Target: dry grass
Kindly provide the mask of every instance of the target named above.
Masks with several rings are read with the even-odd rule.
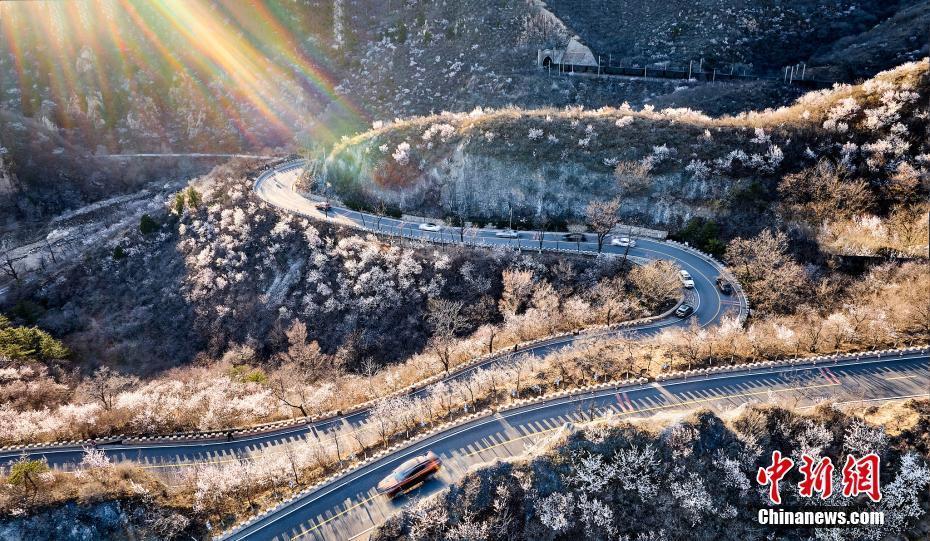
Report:
[[[865,104],[877,101],[880,96],[868,91],[863,84],[853,85],[838,85],[831,89],[808,93],[792,105],[780,108],[746,112],[737,115],[712,118],[700,112],[683,109],[652,110],[648,107],[638,111],[625,107],[604,107],[594,110],[587,110],[579,107],[526,109],[511,106],[500,109],[477,109],[471,113],[446,113],[400,119],[345,139],[333,147],[330,159],[353,147],[384,140],[401,138],[396,134],[416,135],[415,140],[432,125],[447,123],[453,125],[457,132],[455,140],[462,140],[484,131],[509,128],[512,132],[527,133],[522,129],[552,122],[570,123],[574,121],[595,124],[596,128],[606,128],[627,116],[642,122],[619,127],[615,126],[617,132],[628,131],[628,138],[618,141],[635,141],[641,132],[659,128],[651,122],[676,125],[679,129],[736,128],[816,128],[826,116],[827,111],[842,99],[852,97]],[[916,88],[925,77],[930,64],[924,59],[876,75],[871,81],[879,83],[887,83],[899,88]]]
[[[920,410],[913,405],[921,403],[930,403],[926,398],[920,400],[894,401],[885,403],[879,406],[873,406],[857,412],[863,419],[871,424],[882,426],[890,436],[897,436],[916,427],[921,420]]]
[[[154,499],[155,504],[166,506],[183,506],[183,501],[176,500],[170,492],[169,487],[160,479],[136,464],[127,462],[114,465],[110,467],[89,469],[78,473],[53,470],[36,478],[37,488],[27,484],[14,486],[4,477],[0,492],[0,515],[16,515],[25,510],[61,505],[66,502],[75,502],[82,505],[91,504],[110,499],[140,499],[144,496]]]

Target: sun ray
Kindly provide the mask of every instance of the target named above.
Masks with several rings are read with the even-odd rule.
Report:
[[[56,122],[68,129],[77,121],[64,114],[64,108],[75,102],[83,111],[98,92],[109,124],[126,115],[132,104],[115,98],[120,94],[152,95],[150,85],[188,85],[190,102],[219,112],[250,145],[261,145],[269,133],[290,137],[313,123],[312,113],[321,111],[362,124],[368,121],[365,111],[336,90],[338,82],[327,67],[330,53],[298,33],[300,17],[326,16],[299,12],[276,1],[262,2],[243,0],[74,0],[70,2],[42,2],[0,3],[0,36],[13,56],[15,76],[19,83],[24,115],[31,116],[42,106],[39,95],[50,96],[58,107]],[[172,95],[156,91],[153,98],[161,114],[170,113]],[[334,138],[337,134],[322,123],[314,128],[321,136]],[[89,71],[88,53],[104,69]],[[318,21],[319,28],[329,24]]]

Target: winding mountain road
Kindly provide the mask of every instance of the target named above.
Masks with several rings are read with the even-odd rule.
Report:
[[[927,395],[928,355],[926,349],[883,359],[878,355],[855,356],[825,364],[812,363],[776,369],[762,368],[645,385],[615,387],[577,393],[484,416],[411,443],[255,518],[244,526],[223,535],[227,540],[354,539],[363,537],[412,498],[431,493],[464,476],[471,467],[486,461],[516,456],[568,423],[613,415],[630,416],[652,415],[663,410],[679,410],[697,407],[728,408],[756,401],[785,400],[803,408],[824,400],[877,401]],[[696,308],[693,316],[701,326],[717,324],[723,316],[745,309],[745,299],[723,299],[712,284],[721,269],[710,260],[667,243],[640,240],[628,255],[645,259],[670,259],[691,273],[696,283],[690,299]],[[297,164],[258,177],[254,190],[269,203],[312,217],[338,220],[396,234],[408,228],[414,237],[425,234],[401,221],[364,215],[347,209],[333,208],[323,217],[313,203],[295,193],[294,187],[301,165]],[[443,472],[410,495],[392,501],[377,495],[375,484],[401,462],[430,449],[443,457]],[[493,230],[477,232],[483,245],[514,244],[513,240],[499,239]],[[640,334],[650,334],[660,327],[684,323],[667,319],[631,331]],[[558,233],[545,236],[546,247],[559,248]],[[455,232],[450,230],[444,233],[454,242]],[[565,345],[540,346],[547,350]]]
[[[316,208],[316,202],[306,198],[297,192],[296,185],[304,164],[301,159],[282,164],[259,175],[254,184],[254,191],[260,198],[277,207],[318,220],[326,220],[383,234],[443,243],[458,243],[461,237],[457,228],[443,227],[437,232],[419,230],[418,223],[373,215],[334,206],[325,214]],[[719,323],[726,316],[737,317],[746,315],[749,307],[739,287],[732,296],[722,295],[715,286],[715,279],[726,272],[721,265],[696,251],[679,244],[636,237],[636,246],[628,250],[605,242],[602,253],[620,257],[626,252],[631,259],[639,261],[660,259],[670,261],[691,274],[695,283],[694,290],[686,290],[686,298],[696,308],[692,316],[703,327]],[[486,228],[473,230],[465,234],[465,243],[486,246],[505,246],[532,251],[539,250],[540,243],[531,231],[521,231],[519,239],[501,238],[495,235],[501,230]],[[545,232],[541,248],[548,251],[575,252],[593,254],[598,249],[595,242],[568,242],[561,239],[565,232]],[[674,316],[668,316],[660,326],[690,324]],[[593,238],[593,234],[587,233],[588,238]]]
[[[402,446],[260,516],[243,527],[224,534],[224,539],[351,539],[364,536],[407,501],[406,497],[392,502],[374,495],[376,482],[400,462],[429,448],[440,454],[445,464],[441,474],[409,496],[428,494],[462,477],[471,466],[494,459],[512,457],[566,424],[608,415],[639,416],[703,406],[725,409],[756,401],[784,400],[799,406],[809,406],[821,401],[875,401],[927,395],[928,349],[892,355],[871,354],[836,358],[830,362],[800,364],[787,368],[760,368],[631,386],[621,384],[592,391],[565,395],[480,417]],[[300,440],[309,433],[324,433],[338,426],[358,429],[369,416],[366,408],[343,415],[244,435],[229,442],[222,438],[194,438],[102,444],[100,448],[114,460],[131,460],[153,469],[175,469],[210,461],[231,461],[250,454],[283,452],[279,445]],[[253,188],[260,198],[280,208],[320,220],[332,220],[378,232],[439,242],[458,242],[458,232],[448,228],[435,232],[420,231],[415,224],[334,207],[324,216],[313,203],[294,189],[303,163],[289,161],[259,175]],[[712,281],[725,270],[709,258],[678,244],[639,239],[627,255],[638,260],[664,259],[672,261],[692,274],[696,287],[685,294],[696,310],[691,317],[701,327],[718,324],[724,317],[744,317],[748,307],[739,289],[733,297],[721,296]],[[535,342],[518,353],[542,356],[582,338],[622,332],[641,336],[660,332],[665,327],[691,323],[672,316],[621,329],[606,329]],[[46,458],[52,466],[69,469],[82,459],[81,445],[59,445],[0,451],[0,467],[24,454]],[[469,243],[537,249],[538,241],[525,238],[518,240],[495,237],[496,230],[479,230],[469,239]],[[543,240],[545,249],[594,251],[593,243],[565,243],[559,233],[547,233]],[[514,354],[507,351],[452,373],[446,379],[460,378],[479,367],[507,360]],[[605,245],[605,252],[620,255],[619,249]]]
[[[882,357],[869,355],[774,369],[766,368],[694,377],[643,385],[613,387],[584,392],[518,407],[481,417],[404,446],[379,459],[364,465],[262,515],[240,528],[224,534],[222,538],[233,541],[312,539],[361,539],[412,499],[433,493],[460,479],[472,468],[479,464],[520,455],[568,423],[576,423],[609,416],[632,418],[703,407],[721,411],[756,402],[774,402],[793,407],[809,407],[821,402],[868,404],[885,400],[927,396],[930,355],[924,350]],[[374,488],[380,479],[405,460],[431,449],[443,459],[443,468],[437,476],[410,494],[392,501],[377,494]]]
[[[725,317],[740,317],[748,312],[746,302],[739,288],[733,296],[721,296],[713,281],[723,270],[717,263],[681,245],[637,238],[637,246],[629,250],[627,255],[634,260],[666,259],[691,272],[696,287],[685,292],[686,298],[696,309],[687,321],[672,315],[628,327],[603,329],[536,341],[516,352],[508,350],[452,371],[442,382],[464,377],[483,367],[513,359],[515,355],[531,354],[540,357],[571,345],[578,340],[624,333],[630,336],[646,336],[659,333],[666,327],[689,324],[691,318],[703,327],[717,324]],[[250,454],[307,434],[324,432],[338,426],[361,427],[368,418],[369,409],[363,408],[341,415],[237,437],[230,443],[216,437],[173,439],[166,438],[144,441],[102,443],[98,446],[114,461],[132,460],[160,469],[186,466],[229,457],[230,453]],[[271,205],[319,220],[335,220],[345,225],[435,242],[458,242],[457,232],[447,228],[439,232],[421,231],[414,223],[366,214],[335,206],[325,215],[317,209],[314,202],[297,193],[295,186],[304,163],[298,160],[281,164],[258,175],[254,184],[256,194]],[[71,470],[83,457],[83,445],[54,445],[0,450],[0,468],[24,455],[45,459],[54,467]],[[468,241],[472,244],[521,247],[530,250],[537,250],[540,242],[529,239],[504,239],[495,236],[497,229],[478,230]],[[562,233],[546,233],[544,249],[590,253],[597,249],[594,243],[573,243],[560,240]],[[604,253],[621,256],[624,249],[605,245]],[[427,391],[421,387],[410,394],[415,397]]]

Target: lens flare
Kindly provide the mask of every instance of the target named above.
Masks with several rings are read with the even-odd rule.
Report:
[[[0,2],[0,39],[13,58],[14,77],[18,80],[23,112],[28,116],[44,114],[66,129],[74,119],[64,111],[72,104],[86,108],[85,100],[98,96],[101,103],[111,104],[114,94],[126,90],[112,87],[145,85],[152,81],[187,85],[193,101],[220,108],[243,137],[258,145],[269,131],[292,136],[302,130],[313,130],[323,139],[337,136],[324,122],[317,122],[313,115],[321,113],[361,125],[368,119],[362,110],[336,91],[336,81],[326,67],[331,64],[327,48],[317,39],[302,37],[300,23],[309,20],[317,28],[331,28],[331,12],[312,13],[309,8],[295,8],[293,2],[232,0],[74,0],[70,1]],[[107,59],[95,64],[108,67],[109,73],[94,69],[95,59]],[[262,118],[264,126],[256,128],[254,118]],[[110,117],[126,111],[106,111]],[[53,97],[43,101],[38,95]]]

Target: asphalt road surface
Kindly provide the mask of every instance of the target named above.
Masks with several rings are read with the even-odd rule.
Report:
[[[927,394],[928,356],[926,351],[893,358],[864,357],[832,364],[772,370],[762,369],[611,389],[553,399],[476,420],[407,447],[347,475],[306,496],[286,504],[229,536],[229,539],[343,539],[364,536],[412,497],[428,494],[460,478],[474,464],[518,455],[568,422],[577,422],[606,415],[639,416],[703,406],[724,410],[748,402],[784,401],[792,405],[810,405],[820,401],[882,400]],[[148,468],[172,471],[209,461],[228,461],[259,453],[283,452],[281,444],[301,441],[309,432],[324,433],[338,426],[355,430],[366,429],[367,409],[336,417],[236,438],[232,441],[217,439],[102,444],[98,447],[115,461],[133,460]],[[586,337],[622,332],[637,336],[654,334],[669,326],[690,324],[693,319],[701,327],[718,324],[724,317],[737,317],[747,309],[742,295],[722,296],[712,282],[722,272],[717,264],[695,252],[673,244],[637,238],[637,245],[626,254],[639,260],[666,259],[691,272],[696,288],[686,291],[687,300],[695,306],[695,312],[687,321],[672,316],[620,330],[603,330],[580,334]],[[317,219],[332,220],[381,232],[443,242],[459,242],[458,229],[444,228],[438,232],[419,231],[416,224],[335,208],[324,214],[293,188],[303,164],[291,162],[258,177],[254,191],[270,204]],[[392,502],[374,495],[373,486],[401,461],[431,448],[443,458],[444,468],[436,478],[408,496]],[[25,452],[32,457],[45,457],[55,468],[70,469],[81,460],[83,449],[79,446],[50,446],[0,452],[0,466],[15,460]],[[521,239],[500,239],[494,230],[480,230],[464,239],[471,244],[502,245],[535,249],[539,243],[524,231]],[[540,342],[518,353],[542,356],[571,344],[579,338],[570,336]],[[545,248],[595,251],[595,243],[565,243],[558,232],[544,235]],[[490,358],[480,364],[451,374],[446,379],[461,377],[482,366],[512,358],[509,351]],[[622,256],[624,249],[605,245],[604,252]]]
[[[605,329],[539,341],[516,352],[504,351],[477,364],[453,372],[442,381],[464,377],[483,367],[512,359],[516,355],[535,355],[540,357],[572,345],[576,340],[621,333],[633,336],[647,336],[659,333],[666,327],[689,324],[694,319],[701,326],[717,325],[724,316],[735,317],[747,309],[742,295],[724,296],[718,292],[713,281],[721,272],[715,263],[696,253],[673,244],[637,238],[637,246],[629,250],[628,256],[641,259],[664,259],[672,261],[691,273],[695,283],[695,289],[685,290],[687,299],[696,309],[687,320],[672,316],[619,330]],[[335,417],[222,442],[194,440],[123,444],[100,443],[99,447],[114,461],[134,460],[153,468],[168,469],[219,459],[224,460],[233,454],[249,455],[311,432],[321,433],[343,424],[358,430],[368,419],[368,409],[363,409]],[[294,188],[302,167],[302,162],[291,162],[257,177],[254,190],[261,198],[285,210],[299,213],[315,219],[337,220],[347,225],[360,224],[394,234],[400,233],[428,240],[455,242],[460,239],[449,227],[439,232],[419,231],[417,224],[373,216],[335,207],[326,216],[317,210],[313,202],[298,194]],[[0,468],[24,455],[34,458],[45,458],[52,467],[71,470],[83,457],[83,446],[38,446],[23,450],[0,451]],[[468,242],[484,244],[538,247],[538,242],[530,239],[503,239],[495,236],[496,230],[482,230]],[[561,233],[548,233],[544,241],[546,247],[564,249],[596,251],[595,243],[567,243],[560,240]],[[603,251],[615,255],[622,255],[624,249],[606,246]],[[421,389],[411,394],[416,396],[427,391]]]
[[[755,402],[779,403],[792,407],[807,407],[822,401],[868,404],[884,400],[927,395],[930,355],[926,351],[887,358],[865,356],[859,359],[784,368],[715,375],[629,387],[621,387],[563,397],[506,411],[472,421],[406,447],[333,481],[317,490],[282,506],[223,538],[231,540],[346,539],[364,538],[377,526],[411,500],[435,492],[460,479],[475,465],[519,455],[568,423],[577,423],[610,415],[629,418],[704,407],[720,411]],[[444,467],[435,478],[409,494],[392,501],[377,494],[374,488],[383,477],[403,461],[431,450],[441,457]]]
[[[376,232],[424,239],[430,241],[451,243],[460,242],[490,246],[508,246],[533,251],[541,245],[534,232],[522,231],[518,240],[497,237],[498,229],[477,229],[465,234],[464,239],[456,227],[443,227],[437,233],[418,229],[419,224],[355,211],[335,206],[325,214],[316,208],[316,203],[297,193],[295,186],[303,167],[303,162],[297,161],[281,165],[256,179],[254,189],[258,196],[274,206],[318,220],[327,220],[348,225],[361,226]],[[721,294],[715,286],[715,280],[723,270],[714,262],[696,252],[676,244],[636,237],[636,247],[628,249],[609,245],[609,237],[601,251],[606,254],[617,256],[627,255],[637,260],[669,260],[691,274],[695,283],[694,289],[686,291],[687,300],[695,306],[693,317],[701,327],[717,324],[725,316],[737,316],[748,309],[740,290],[729,296]],[[587,234],[588,242],[575,243],[562,240],[563,232],[545,232],[542,244],[543,248],[592,253],[597,251],[594,234]],[[672,316],[665,323],[678,325],[691,323]]]

